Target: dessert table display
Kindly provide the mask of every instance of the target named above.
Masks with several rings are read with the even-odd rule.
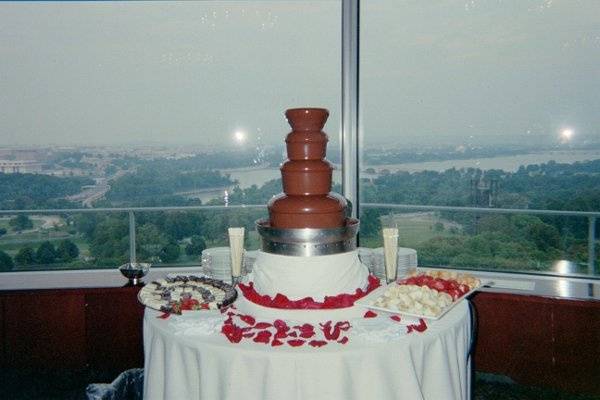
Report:
[[[377,400],[396,399],[465,400],[469,398],[469,372],[467,358],[470,340],[468,302],[461,302],[438,321],[426,322],[426,330],[422,332],[406,328],[421,323],[401,316],[400,321],[390,318],[398,315],[365,311],[366,316],[349,322],[350,328],[340,333],[336,341],[328,340],[326,346],[310,345],[310,338],[297,347],[286,342],[294,339],[285,338],[284,344],[273,346],[272,333],[267,339],[269,343],[261,343],[260,332],[277,332],[276,328],[246,330],[254,336],[232,344],[221,331],[224,323],[230,316],[241,329],[261,324],[251,319],[216,311],[185,312],[166,319],[158,318],[161,313],[147,308],[144,320],[145,375],[144,398],[148,400],[159,399],[320,399]],[[295,328],[287,321],[290,334],[296,333],[298,337],[310,335],[310,328]],[[320,341],[326,341],[322,327],[310,323]],[[348,338],[345,344],[337,343],[344,337]]]
[[[331,190],[333,166],[325,159],[328,137],[322,130],[329,114],[324,108],[287,109],[286,116],[293,131],[286,136],[287,159],[281,166],[283,191],[268,202],[269,219],[256,221],[256,229],[262,240],[250,272],[242,276],[244,227],[229,227],[229,260],[232,286],[208,277],[176,277],[153,282],[140,295],[140,301],[147,305],[144,321],[145,376],[145,399],[159,399],[467,399],[469,392],[468,354],[470,342],[470,324],[467,304],[460,300],[479,285],[478,281],[456,274],[418,273],[398,282],[398,227],[384,227],[385,287],[361,260],[357,246],[358,220],[348,217],[347,200]]]

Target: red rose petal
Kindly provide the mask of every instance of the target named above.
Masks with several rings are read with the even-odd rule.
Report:
[[[378,316],[378,314],[370,310],[363,315],[363,318],[374,318]]]
[[[347,336],[344,336],[343,338],[338,341],[338,343],[342,344],[346,344],[349,340]]]
[[[247,324],[251,326],[254,326],[256,322],[255,318],[249,315],[240,315],[239,318]]]
[[[271,342],[271,346],[275,347],[276,346],[280,346],[284,344],[284,342],[277,339],[275,339]]]
[[[305,340],[299,339],[291,339],[293,340],[288,340],[287,342],[290,346],[295,347],[302,346],[305,342]]]
[[[283,320],[279,319],[278,319],[273,322],[273,326],[279,331],[279,330],[283,330],[285,331],[289,330],[289,328],[287,324]]]
[[[351,326],[349,322],[347,321],[341,321],[337,323],[336,324],[336,328],[337,326],[340,330],[345,331],[349,330]]]
[[[248,333],[244,333],[243,332],[242,337],[247,338],[251,338],[256,334],[253,332],[246,332]]]
[[[255,338],[253,340],[254,342],[259,343],[264,343],[266,344],[270,342],[271,335],[272,335],[270,331],[266,330],[264,330],[257,333]]]
[[[275,333],[274,337],[278,339],[284,339],[288,337],[288,334],[284,331],[282,330],[280,330]]]
[[[401,317],[398,315],[394,315],[390,316],[390,318],[391,319],[397,322],[401,322]]]
[[[313,331],[302,331],[299,336],[305,339],[308,339],[313,337],[314,335],[315,337],[315,332]]]
[[[327,342],[322,340],[311,340],[309,343],[310,346],[315,347],[321,347],[327,345]]]
[[[265,329],[269,328],[273,326],[271,323],[265,322],[259,322],[254,325],[255,330],[256,329]]]
[[[419,332],[423,332],[427,329],[427,325],[424,319],[420,319],[420,321],[418,325],[414,326],[414,329]]]

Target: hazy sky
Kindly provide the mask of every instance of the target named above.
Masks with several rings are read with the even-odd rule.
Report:
[[[333,137],[339,134],[340,52],[340,1],[119,2],[83,3],[0,3],[0,144],[116,144],[120,143],[233,144],[234,131],[246,132],[249,144],[255,144],[259,135],[264,143],[280,143],[288,129],[282,115],[284,108],[307,105],[328,107],[333,114],[325,130]],[[518,135],[546,135],[551,143],[563,127],[573,127],[576,136],[600,135],[600,1],[594,0],[430,0],[362,0],[361,101],[365,143],[445,141],[468,144],[470,135],[476,140]]]

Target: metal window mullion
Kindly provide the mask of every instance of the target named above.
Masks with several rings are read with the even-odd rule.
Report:
[[[596,221],[596,217],[592,216],[588,218],[588,225],[589,223],[588,230],[588,275],[595,275],[595,261],[596,257],[595,252],[595,246],[596,234],[595,229]]]
[[[357,218],[359,205],[359,150],[358,146],[359,140],[359,32],[359,6],[360,0],[342,0],[342,42],[341,71],[342,77],[341,110],[342,116],[341,120],[342,170],[342,193],[352,204],[352,216]]]
[[[136,231],[135,216],[133,211],[129,211],[128,216],[129,214],[129,245],[130,249],[129,260],[132,265],[136,263]]]

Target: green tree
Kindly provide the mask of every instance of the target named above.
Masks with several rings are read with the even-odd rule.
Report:
[[[560,248],[560,236],[559,232],[557,228],[551,225],[541,222],[539,223],[528,226],[527,233],[529,239],[542,251],[546,251],[552,248]]]
[[[9,225],[13,228],[14,231],[22,231],[24,230],[33,228],[33,223],[29,217],[24,214],[20,214],[13,218],[9,221]]]
[[[91,233],[90,248],[91,255],[96,259],[95,263],[99,265],[121,264],[127,260],[128,256],[129,244],[128,225],[125,218],[121,217],[113,216],[106,218],[97,224]]]
[[[55,263],[57,258],[57,252],[55,248],[51,242],[45,240],[39,247],[36,252],[35,258],[38,264],[42,264],[43,265]]]
[[[198,235],[193,235],[189,244],[188,243],[185,249],[186,254],[190,256],[195,255],[201,255],[202,251],[206,249],[206,243],[203,237]]]
[[[155,225],[152,223],[145,223],[137,228],[136,242],[138,257],[140,260],[147,261],[154,261],[161,257],[160,256],[162,251],[170,242],[169,238]]]
[[[20,265],[25,266],[34,265],[36,262],[36,253],[34,249],[30,247],[24,247],[19,250],[14,259],[16,265]]]
[[[77,245],[72,241],[67,239],[62,241],[61,241],[57,247],[56,253],[58,258],[59,259],[64,262],[69,262],[75,259],[79,256],[79,249]]]
[[[0,272],[3,272],[10,271],[14,265],[14,263],[10,255],[3,251],[0,251]]]
[[[159,254],[159,257],[162,263],[170,263],[174,262],[179,258],[180,254],[180,248],[177,243],[173,242],[169,242],[166,246],[162,248]]]

